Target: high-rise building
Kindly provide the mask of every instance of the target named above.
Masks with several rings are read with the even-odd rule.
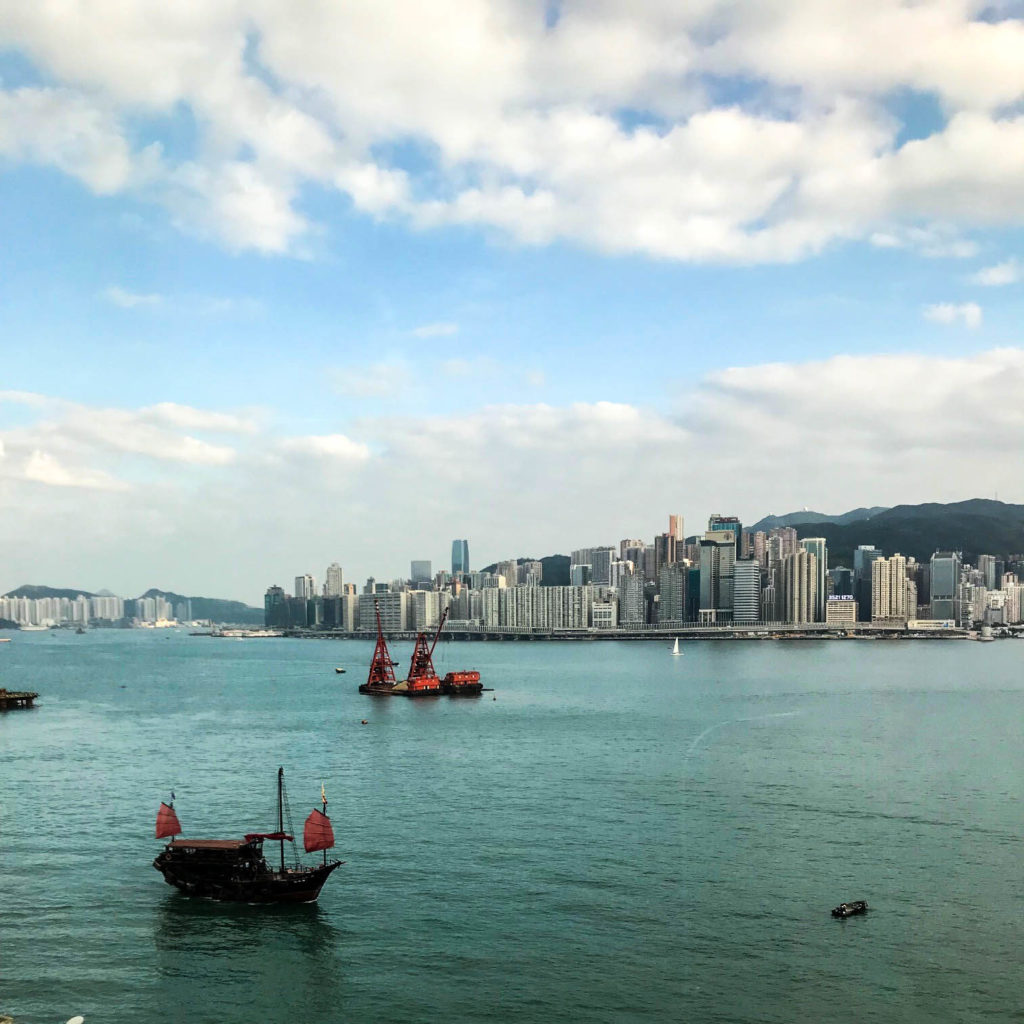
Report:
[[[700,594],[699,617],[702,622],[727,622],[731,619],[733,607],[733,578],[736,559],[736,541],[732,531],[721,529],[707,532],[699,544]]]
[[[452,542],[452,571],[453,575],[459,573],[468,573],[470,570],[470,566],[468,546],[468,540],[462,539],[457,539]]]
[[[654,555],[655,559],[654,572],[654,579],[658,578],[664,566],[674,564],[679,560],[677,550],[678,546],[676,539],[672,534],[665,533],[654,537]]]
[[[858,603],[858,620],[865,622],[870,621],[872,614],[872,562],[883,556],[882,552],[873,545],[859,545],[853,553],[854,593]]]
[[[411,561],[410,581],[413,585],[421,583],[426,583],[432,581],[432,563],[428,560],[415,560]]]
[[[962,559],[961,552],[936,551],[930,559],[930,598],[931,618],[938,619],[958,620],[959,616],[957,607],[958,589],[960,582]]]
[[[683,563],[664,566],[658,581],[659,595],[658,616],[659,622],[680,622],[685,620],[686,616],[688,566]]]
[[[733,570],[733,622],[739,624],[751,624],[757,622],[760,617],[761,567],[755,559],[742,559],[736,561]]]
[[[309,600],[316,597],[316,590],[314,577],[308,573],[304,575],[295,577],[295,590],[294,594],[295,598]]]
[[[987,589],[993,590],[998,588],[1000,582],[997,578],[997,560],[994,555],[982,554],[978,556],[978,563],[977,567],[984,577],[984,584]]]
[[[825,538],[805,538],[800,541],[801,548],[815,554],[817,575],[815,612],[814,621],[825,622],[825,603],[827,599],[827,550]]]
[[[872,579],[872,621],[900,621],[916,615],[916,585],[913,589],[914,609],[908,614],[908,599],[910,595],[906,570],[907,559],[898,552],[889,558],[878,558],[871,563]]]
[[[591,560],[593,583],[597,585],[610,585],[610,568],[615,555],[615,549],[611,547],[600,547],[592,549]]]
[[[619,586],[619,623],[624,626],[639,625],[645,622],[645,609],[644,586],[645,582],[642,572],[623,576]]]
[[[853,587],[853,571],[845,567],[837,567],[828,571],[828,575],[831,581],[830,592],[830,596],[841,597],[853,597],[854,592]]]
[[[330,597],[341,596],[344,591],[343,574],[342,567],[336,562],[330,564],[326,571],[324,592],[325,596]]]
[[[814,553],[806,549],[801,549],[796,552],[785,556],[782,562],[782,617],[784,621],[796,623],[807,623],[815,621],[814,617],[817,604],[817,586],[818,580],[817,559]]]
[[[682,515],[676,514],[669,514],[669,525],[668,532],[675,540],[678,544],[682,544],[685,538],[684,529],[684,520]]]
[[[709,517],[708,532],[731,531],[733,535],[736,557],[740,557],[743,530],[741,521],[736,516],[724,516],[717,514],[713,514]]]

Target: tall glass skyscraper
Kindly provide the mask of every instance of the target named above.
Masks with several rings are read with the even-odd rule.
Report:
[[[457,573],[465,573],[470,571],[470,567],[468,547],[468,541],[464,539],[457,539],[452,542],[452,571],[453,575]]]
[[[931,576],[931,618],[936,619],[958,619],[957,599],[962,561],[961,552],[943,551],[936,551],[930,560]]]

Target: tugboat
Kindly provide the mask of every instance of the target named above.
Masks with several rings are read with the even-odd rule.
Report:
[[[868,909],[868,904],[864,901],[853,901],[843,903],[832,909],[831,915],[836,918],[845,918],[856,915],[865,913]]]
[[[156,822],[156,838],[172,838],[152,865],[162,873],[166,881],[188,895],[223,901],[255,903],[311,903],[316,901],[329,875],[344,862],[337,860],[328,861],[326,851],[335,845],[333,830],[326,813],[327,802],[323,786],[321,792],[323,809],[314,809],[306,819],[303,839],[306,852],[323,851],[323,864],[312,867],[285,865],[284,842],[294,842],[294,837],[284,831],[284,798],[283,767],[278,771],[278,830],[270,833],[248,833],[241,839],[177,839],[182,830],[173,805],[173,793],[171,803],[161,803]],[[263,841],[280,842],[280,863],[278,868],[271,867],[264,858]]]

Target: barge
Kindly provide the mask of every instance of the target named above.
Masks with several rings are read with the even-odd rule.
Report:
[[[4,711],[22,708],[33,708],[35,699],[40,695],[36,692],[22,691],[10,691],[5,688],[0,688],[0,711]]]
[[[366,683],[359,686],[359,693],[369,695],[417,697],[442,695],[461,696],[476,696],[483,692],[480,673],[474,670],[449,671],[443,679],[438,676],[433,664],[432,657],[448,614],[447,608],[442,614],[432,642],[423,631],[417,634],[407,678],[400,681],[396,679],[393,662],[383,634],[378,601],[375,601],[377,640]]]

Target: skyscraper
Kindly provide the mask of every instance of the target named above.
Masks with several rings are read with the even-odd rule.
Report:
[[[733,622],[739,624],[751,624],[758,621],[760,614],[761,568],[755,559],[741,559],[734,564],[733,595]]]
[[[708,528],[708,532],[725,531],[731,531],[734,535],[734,542],[737,557],[739,557],[743,531],[741,522],[736,516],[724,516],[717,514],[713,514],[709,517]]]
[[[295,598],[308,600],[315,598],[316,594],[315,589],[315,581],[313,576],[309,574],[295,577]]]
[[[872,562],[883,556],[882,552],[873,545],[860,545],[853,552],[854,592],[858,605],[858,619],[865,622],[870,621],[872,614]]]
[[[453,575],[457,573],[469,573],[470,567],[468,545],[468,540],[462,539],[457,539],[452,542],[452,571]]]
[[[701,621],[714,622],[727,622],[732,618],[733,602],[733,577],[736,558],[735,537],[730,530],[709,530],[700,542],[699,554],[700,582],[700,603],[699,612]]]
[[[782,562],[782,617],[787,622],[804,623],[813,621],[817,602],[817,559],[814,553],[806,549],[802,549],[785,557]]]
[[[432,563],[428,560],[412,560],[411,565],[410,580],[412,584],[430,582],[432,578]]]
[[[957,620],[957,598],[961,572],[961,552],[937,551],[933,555],[930,562],[930,593],[931,615],[932,619],[944,619]]]
[[[908,612],[908,603],[909,590],[906,569],[907,561],[905,557],[897,553],[889,558],[877,558],[872,563],[872,621],[897,620],[905,620],[916,612],[916,585],[913,589],[915,607],[913,612]]]
[[[827,596],[826,578],[827,574],[827,553],[826,540],[822,538],[803,538],[800,542],[801,548],[810,552],[815,555],[817,576],[816,593],[816,600],[814,614],[814,621],[824,622]]]
[[[344,593],[343,584],[343,573],[342,569],[338,563],[334,562],[326,569],[325,588],[325,596],[330,597],[340,596]]]
[[[684,521],[682,515],[674,514],[669,514],[669,525],[668,532],[676,541],[679,545],[685,540],[684,530]]]

